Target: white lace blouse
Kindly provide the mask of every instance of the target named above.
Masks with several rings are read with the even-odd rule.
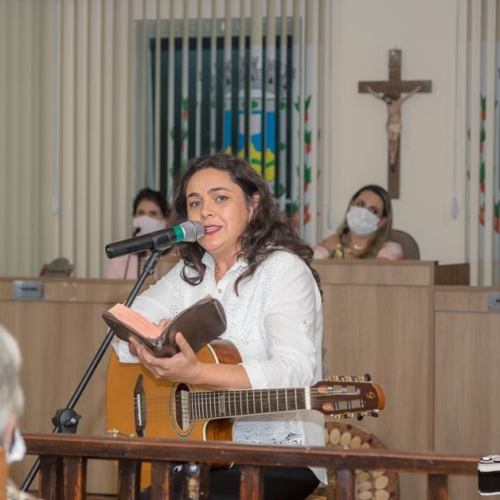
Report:
[[[286,251],[276,251],[257,268],[252,278],[239,283],[237,296],[234,290],[234,283],[247,266],[240,258],[217,284],[214,275],[214,259],[206,252],[203,259],[206,269],[204,281],[195,287],[181,279],[182,261],[166,275],[136,299],[132,308],[156,324],[163,318],[171,318],[206,295],[210,295],[220,300],[224,307],[227,319],[227,331],[220,337],[235,344],[243,360],[241,364],[246,371],[253,389],[296,387],[308,387],[322,379],[322,331],[323,325],[321,295],[311,272],[300,258]],[[234,428],[234,441],[244,443],[313,446],[324,446],[324,417],[320,412],[307,410],[239,418]],[[122,362],[137,362],[136,358],[130,354],[126,343],[115,340],[113,346]],[[313,469],[320,480],[326,485],[325,471]]]

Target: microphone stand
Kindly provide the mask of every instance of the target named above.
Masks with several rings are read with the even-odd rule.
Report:
[[[104,355],[114,336],[114,332],[109,327],[107,334],[69,401],[67,405],[64,409],[58,409],[51,422],[55,425],[52,433],[76,433],[76,427],[81,417],[73,410],[76,405],[92,376]],[[173,244],[171,243],[160,248],[154,248],[134,286],[124,304],[128,307],[133,303],[139,291],[142,287],[146,279],[153,274],[156,266],[160,259],[162,253]],[[38,457],[27,476],[21,487],[22,491],[27,491],[40,468],[40,458]]]

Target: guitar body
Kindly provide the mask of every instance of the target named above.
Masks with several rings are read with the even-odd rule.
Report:
[[[108,367],[106,409],[108,434],[113,436],[148,437],[152,438],[232,441],[234,419],[196,420],[184,419],[176,404],[176,396],[182,392],[206,390],[186,384],[172,383],[155,379],[149,370],[139,363],[120,363],[116,354],[112,351]],[[233,343],[218,339],[202,347],[197,353],[197,358],[204,363],[236,364],[242,361],[240,355]],[[149,463],[144,463],[141,472],[141,488],[149,487],[151,467]],[[139,404],[143,411],[137,410]]]
[[[172,383],[155,379],[149,370],[139,363],[120,363],[113,350],[108,366],[107,387],[107,431],[109,435],[173,439],[188,439],[204,441],[232,441],[234,422],[237,417],[304,410],[316,410],[332,417],[351,418],[355,416],[375,415],[385,406],[385,398],[381,387],[371,381],[368,375],[362,377],[338,376],[305,388],[245,389],[226,391],[211,391],[204,388],[182,383]],[[241,362],[240,354],[231,342],[217,339],[198,350],[196,355],[201,362],[209,364],[237,364]],[[151,465],[145,462],[141,471],[141,489],[150,485]],[[232,464],[218,464],[217,467],[228,467]]]

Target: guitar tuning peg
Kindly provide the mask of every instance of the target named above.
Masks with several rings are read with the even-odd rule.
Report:
[[[373,417],[378,418],[379,416],[379,412],[375,410],[373,411],[369,414]]]
[[[370,375],[369,374],[365,374],[364,376],[364,380],[366,381],[370,381],[372,380]]]
[[[362,421],[364,417],[364,414],[362,413],[358,413],[360,414],[357,414],[356,418],[358,421]]]

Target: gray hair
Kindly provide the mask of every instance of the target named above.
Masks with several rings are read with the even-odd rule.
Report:
[[[0,444],[3,440],[4,436],[8,424],[12,418],[17,418],[22,414],[24,407],[24,397],[20,381],[21,353],[16,339],[0,324]]]

